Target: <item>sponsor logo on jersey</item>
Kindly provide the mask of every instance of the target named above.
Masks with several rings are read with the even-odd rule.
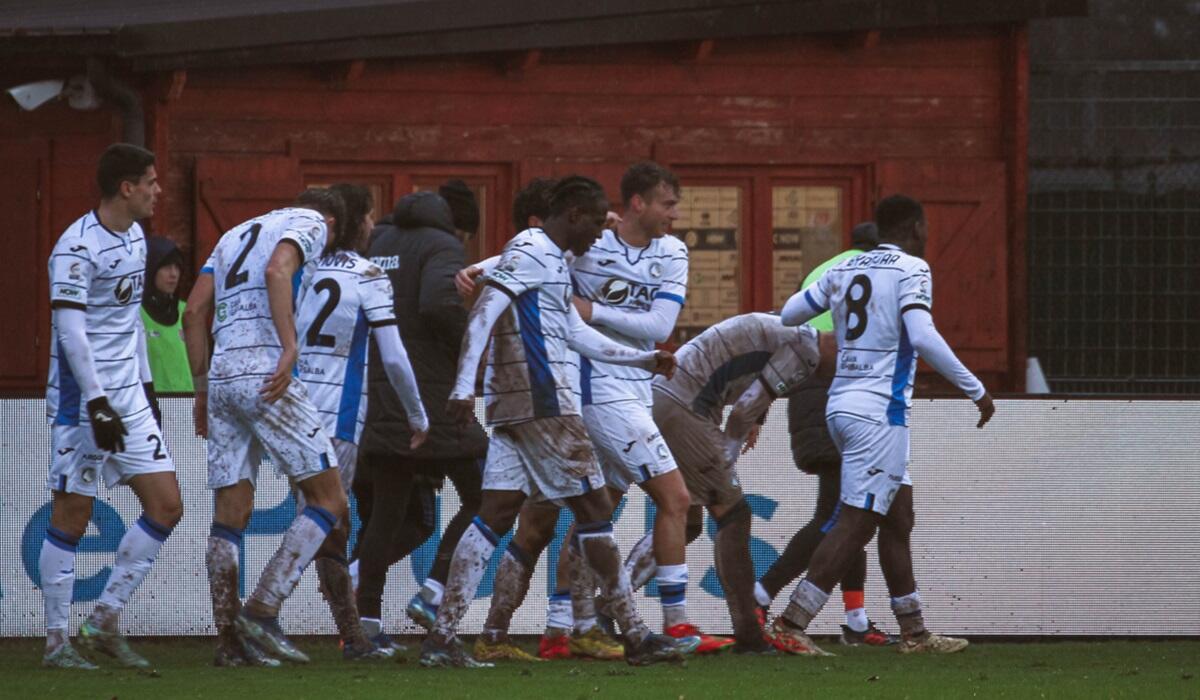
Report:
[[[84,245],[77,245],[69,247],[69,252],[75,253],[80,252],[86,251],[87,247]]]
[[[611,259],[603,259],[596,264],[601,267],[605,267],[616,263],[616,261]]]
[[[109,262],[107,266],[109,270],[113,270],[120,264],[121,260],[117,258]]]
[[[599,301],[608,305],[619,305],[638,302],[648,305],[659,287],[644,285],[619,278],[609,278],[601,287],[599,291]]]
[[[57,450],[58,455],[63,456],[75,451],[75,448],[71,447],[66,447]]]
[[[384,270],[390,270],[399,269],[400,265],[400,260],[398,255],[394,255],[390,256],[375,256],[370,259],[373,264]]]
[[[63,287],[58,290],[58,295],[64,297],[73,297],[78,298],[80,295],[80,291],[76,289],[69,287]]]
[[[136,292],[140,292],[143,284],[143,272],[139,272],[122,277],[117,283],[114,289],[114,295],[117,301],[121,304],[129,304],[134,298]]]
[[[218,322],[223,322],[228,318],[227,309],[227,305],[224,301],[217,304],[215,315]]]

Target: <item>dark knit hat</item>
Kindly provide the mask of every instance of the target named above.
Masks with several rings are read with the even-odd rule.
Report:
[[[871,250],[879,245],[879,234],[877,225],[873,221],[861,222],[853,228],[851,235],[851,246],[856,249],[867,251]]]
[[[451,209],[455,228],[473,234],[478,232],[480,217],[479,207],[473,192],[462,179],[450,179],[439,188],[438,193],[447,201]]]

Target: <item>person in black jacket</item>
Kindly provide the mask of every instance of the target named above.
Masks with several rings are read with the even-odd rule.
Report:
[[[433,533],[435,526],[435,492],[449,476],[463,505],[444,531],[432,571],[409,610],[418,624],[435,615],[456,543],[477,510],[480,502],[482,460],[487,450],[487,437],[476,419],[460,425],[446,416],[445,409],[455,376],[460,344],[468,316],[454,285],[454,274],[465,265],[465,253],[446,200],[434,192],[418,192],[401,197],[388,221],[373,230],[367,256],[388,274],[394,289],[394,307],[404,345],[407,349],[430,422],[429,439],[416,450],[409,449],[410,431],[403,407],[384,372],[374,345],[369,359],[368,412],[360,446],[360,468],[352,486],[363,525],[357,547],[358,607],[369,635],[380,633],[381,600],[388,567],[414,551]]]

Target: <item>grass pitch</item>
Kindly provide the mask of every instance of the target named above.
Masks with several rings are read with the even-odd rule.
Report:
[[[824,640],[836,658],[744,658],[728,654],[690,659],[685,666],[659,666],[637,669],[615,662],[560,661],[537,664],[506,663],[489,670],[428,670],[416,663],[417,641],[410,639],[403,662],[343,663],[334,641],[328,638],[300,638],[297,644],[313,657],[312,665],[277,669],[218,669],[211,666],[213,641],[205,638],[135,640],[135,647],[157,665],[156,676],[114,668],[101,658],[102,670],[94,672],[64,672],[40,668],[41,639],[0,639],[0,698],[43,700],[82,698],[116,699],[235,698],[242,700],[347,700],[359,698],[560,698],[565,700],[615,698],[771,698],[777,700],[800,697],[905,698],[1200,698],[1200,641],[1120,641],[1009,643],[976,643],[963,653],[946,657],[901,657],[894,649],[844,648]]]

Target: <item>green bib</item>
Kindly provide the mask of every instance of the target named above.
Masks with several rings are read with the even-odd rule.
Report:
[[[160,324],[148,315],[144,308],[140,310],[147,336],[147,350],[155,391],[159,393],[193,393],[193,385],[182,330],[182,321],[185,304],[181,299],[179,303],[179,315],[175,324],[168,326]]]

